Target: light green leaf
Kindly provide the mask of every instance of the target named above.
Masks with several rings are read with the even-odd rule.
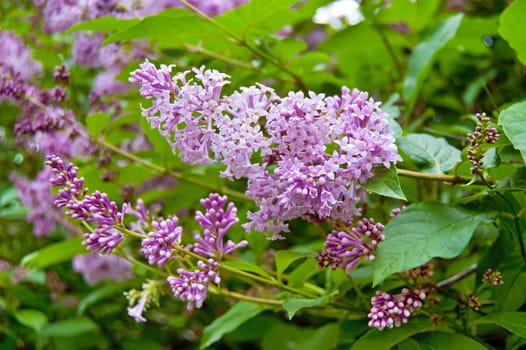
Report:
[[[477,319],[472,322],[472,325],[483,324],[496,324],[507,330],[512,333],[524,338],[526,338],[526,312],[496,312],[488,315],[482,318]]]
[[[289,274],[287,279],[290,286],[297,287],[301,287],[310,277],[319,272],[323,270],[317,268],[317,260],[314,258],[307,258],[304,262],[293,271]]]
[[[70,319],[62,320],[46,325],[42,330],[42,334],[47,337],[74,337],[86,333],[91,332],[95,332],[99,330],[99,326],[95,322],[88,318],[84,317],[74,318]]]
[[[440,350],[444,349],[453,350],[487,350],[486,346],[469,337],[458,333],[440,332],[429,332],[431,333],[421,334],[415,337],[420,344],[426,349],[435,350]]]
[[[425,134],[411,134],[398,138],[397,144],[401,153],[406,155],[424,172],[429,173],[442,174],[453,169],[456,163],[461,161],[461,152],[453,146],[449,145],[444,138],[438,138]]]
[[[277,273],[278,280],[281,280],[282,273],[286,270],[287,267],[295,261],[302,258],[308,257],[310,255],[303,253],[286,250],[282,250],[277,252],[275,258]]]
[[[326,304],[328,301],[328,297],[322,297],[317,299],[295,298],[286,299],[283,304],[283,307],[287,312],[289,320],[293,318],[294,314],[299,310],[303,308],[307,308]]]
[[[380,331],[376,329],[372,329],[359,339],[351,348],[351,350],[389,350],[395,345],[408,338],[416,334],[434,330],[434,327],[428,319],[410,319],[408,323],[403,325],[399,328],[387,329]]]
[[[514,104],[502,111],[499,117],[499,125],[502,125],[504,132],[512,143],[515,149],[520,151],[523,159],[526,160],[526,101]]]
[[[510,45],[517,53],[517,56],[522,64],[526,65],[526,29],[524,25],[524,15],[526,12],[526,0],[514,0],[505,11],[503,11],[499,19],[500,25],[498,29],[499,33]]]
[[[96,303],[101,300],[119,293],[119,294],[126,290],[130,288],[132,282],[128,281],[118,283],[112,283],[106,284],[94,290],[82,298],[79,302],[77,309],[77,314],[82,315],[88,307]]]
[[[410,115],[411,113],[422,85],[423,81],[430,69],[438,52],[454,37],[459,27],[464,14],[458,14],[448,18],[440,23],[435,30],[427,39],[416,46],[411,54],[408,65],[408,69],[404,83],[403,90],[403,94],[406,101],[407,109],[406,113]]]
[[[23,257],[21,264],[24,268],[36,268],[40,269],[59,263],[70,260],[75,256],[86,252],[86,248],[82,244],[83,237],[76,237],[50,245],[40,250],[31,253]]]
[[[75,24],[67,30],[67,33],[82,31],[107,31],[105,32],[120,30],[125,30],[134,25],[140,22],[140,20],[135,18],[131,19],[125,19],[112,17],[108,16],[104,16],[87,21]]]
[[[224,314],[216,319],[204,329],[203,335],[201,340],[200,349],[206,348],[210,345],[219,340],[225,334],[234,330],[248,320],[254,317],[266,309],[266,308],[260,305],[253,303],[242,301],[235,305]]]
[[[21,309],[16,311],[15,315],[14,315],[18,322],[33,329],[37,332],[40,332],[46,323],[47,325],[48,320],[47,316],[43,312],[39,310],[33,309]]]
[[[376,285],[393,273],[400,272],[420,266],[435,257],[448,258],[454,258],[462,252],[470,240],[475,228],[485,217],[481,215],[476,215],[462,211],[456,208],[436,203],[423,203],[411,205],[390,221],[385,227],[384,234],[386,238],[378,247],[373,285]]]
[[[226,266],[244,271],[249,272],[251,272],[264,277],[269,278],[271,278],[270,277],[269,273],[262,268],[257,265],[243,261],[235,260],[237,261],[225,261],[221,263],[221,265]]]
[[[86,122],[87,128],[89,133],[92,137],[97,138],[105,127],[107,126],[110,119],[110,115],[106,113],[93,113],[95,114],[91,114],[86,117]]]
[[[382,166],[375,169],[374,171],[375,175],[366,182],[363,186],[366,190],[380,195],[397,199],[407,200],[400,186],[399,180],[397,175],[395,166],[392,166],[388,169]]]

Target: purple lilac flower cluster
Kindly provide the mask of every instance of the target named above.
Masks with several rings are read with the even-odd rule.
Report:
[[[167,280],[175,297],[188,302],[188,309],[200,308],[206,297],[210,283],[218,284],[221,280],[218,273],[218,263],[224,255],[246,246],[248,242],[244,240],[238,243],[229,240],[224,243],[224,236],[238,221],[236,208],[233,203],[227,203],[227,197],[212,192],[207,198],[200,200],[206,212],[198,211],[195,216],[196,220],[203,230],[203,233],[194,235],[195,244],[186,247],[207,261],[197,260],[197,269],[190,271],[180,267],[177,271],[178,277],[170,276]],[[150,265],[156,264],[162,268],[171,258],[175,258],[177,248],[184,249],[181,245],[182,229],[179,225],[179,220],[175,215],[167,219],[158,219],[153,221],[151,225],[153,230],[142,240],[141,250]],[[139,211],[135,211],[135,216],[142,218],[149,216],[138,205]]]
[[[339,267],[344,268],[346,273],[350,274],[358,262],[363,258],[368,261],[374,260],[376,248],[379,243],[385,240],[383,233],[384,227],[381,223],[375,223],[373,219],[366,218],[359,221],[356,226],[347,232],[343,231],[336,231],[329,234],[326,240],[324,248],[322,252],[317,254],[318,266],[323,267],[331,267],[333,270]]]
[[[84,179],[76,177],[79,169],[71,164],[66,165],[60,157],[53,155],[49,155],[46,162],[53,172],[53,177],[51,180],[51,184],[56,187],[62,187],[59,191],[56,199],[54,203],[57,207],[66,209],[66,214],[72,218],[81,220],[97,225],[91,232],[85,233],[83,244],[90,250],[102,254],[110,254],[121,241],[124,237],[118,227],[123,227],[123,217],[127,210],[127,204],[120,210],[115,202],[109,200],[107,194],[96,191],[90,195],[87,194],[87,189],[83,189]]]
[[[197,264],[199,269],[195,269],[194,271],[188,271],[181,268],[177,270],[179,277],[169,276],[167,280],[175,297],[188,302],[187,309],[191,310],[195,307],[200,308],[205,300],[206,299],[210,283],[218,284],[222,281],[217,272],[218,263],[212,259],[208,259],[207,263],[199,260]]]
[[[247,195],[255,200],[260,210],[247,214],[250,221],[243,226],[248,230],[271,231],[271,239],[282,238],[279,233],[288,231],[288,221],[300,217],[313,220],[335,220],[347,223],[361,213],[356,204],[366,195],[361,185],[374,175],[373,169],[378,166],[389,167],[400,159],[388,124],[387,115],[381,111],[379,103],[370,98],[367,93],[343,88],[340,96],[327,96],[310,92],[307,96],[301,92],[290,92],[287,97],[281,98],[270,88],[260,84],[243,88],[228,96],[221,95],[222,87],[229,83],[227,75],[204,67],[172,75],[172,66],[163,65],[159,68],[146,60],[130,77],[130,81],[138,85],[141,95],[152,100],[152,106],[143,109],[143,114],[159,131],[187,163],[204,164],[220,160],[227,166],[222,175],[230,179],[248,178]]]
[[[140,18],[158,13],[163,10],[183,6],[178,0],[33,0],[34,4],[40,8],[44,19],[43,29],[49,33],[64,32],[74,24],[105,16],[120,18]],[[72,56],[74,63],[91,68],[101,68],[100,72],[95,79],[91,93],[92,104],[99,100],[103,96],[109,94],[116,94],[124,92],[128,89],[127,84],[116,78],[121,69],[134,60],[153,56],[148,43],[141,41],[135,41],[130,47],[115,43],[100,47],[105,37],[102,33],[77,32],[73,34],[75,40],[72,49]],[[247,2],[247,0],[189,0],[188,2],[210,16],[215,16]]]
[[[73,270],[81,274],[86,282],[89,286],[93,286],[105,280],[110,280],[115,282],[129,280],[132,276],[132,267],[131,263],[121,257],[110,255],[88,254],[76,256],[72,262]]]
[[[386,327],[391,328],[398,327],[407,322],[409,317],[418,309],[422,306],[426,296],[426,291],[417,289],[411,290],[407,288],[403,288],[400,294],[392,295],[385,292],[377,291],[375,296],[371,298],[372,307],[368,316],[370,319],[369,326],[382,330]]]

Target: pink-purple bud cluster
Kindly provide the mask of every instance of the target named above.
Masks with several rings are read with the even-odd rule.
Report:
[[[388,167],[400,160],[387,119],[377,103],[364,92],[343,88],[340,97],[290,92],[286,98],[279,97],[272,89],[261,84],[243,88],[228,96],[222,95],[222,87],[229,83],[228,76],[215,70],[207,70],[203,67],[172,75],[172,66],[163,65],[159,68],[146,60],[130,77],[130,81],[138,84],[141,95],[152,100],[152,105],[142,110],[152,127],[158,130],[186,162],[193,164],[203,164],[220,161],[227,165],[222,175],[231,179],[248,178],[247,195],[255,200],[260,210],[248,214],[250,222],[244,225],[247,230],[270,231],[273,239],[281,237],[279,232],[288,231],[288,221],[300,217],[314,220],[329,219],[347,222],[360,213],[357,204],[365,195],[361,185],[374,175],[373,169],[378,166]]]
[[[425,291],[417,289],[411,290],[407,288],[403,288],[400,294],[392,295],[381,291],[377,291],[375,296],[371,300],[372,307],[368,316],[370,320],[368,326],[376,328],[381,331],[386,327],[390,328],[399,327],[403,324],[408,322],[409,317],[418,309],[422,306],[426,296]]]
[[[344,268],[346,273],[350,274],[359,261],[363,258],[368,261],[375,260],[375,253],[377,245],[385,239],[383,234],[384,226],[379,223],[375,223],[373,219],[366,219],[359,220],[356,226],[349,231],[336,231],[328,235],[323,251],[317,255],[318,266],[323,267],[339,268]]]
[[[179,277],[169,276],[167,280],[175,297],[188,302],[187,309],[191,310],[195,307],[200,308],[205,300],[206,298],[210,283],[219,284],[221,280],[217,272],[218,264],[212,259],[208,259],[207,263],[200,261],[196,264],[200,268],[190,272],[181,268],[177,270]]]
[[[63,187],[59,190],[55,204],[58,208],[65,208],[67,216],[95,224],[96,228],[89,232],[84,234],[84,239],[83,243],[89,250],[103,254],[110,254],[117,245],[121,242],[124,237],[117,227],[122,225],[122,221],[127,209],[125,205],[121,212],[115,202],[109,200],[107,194],[96,191],[90,195],[87,194],[87,189],[83,188],[84,179],[76,177],[79,169],[71,164],[65,165],[64,161],[58,156],[51,155],[47,157],[46,164],[51,168],[54,176],[51,180],[51,184],[56,187]]]
[[[153,231],[148,233],[148,237],[142,240],[141,247],[142,245],[141,251],[147,259],[149,264],[152,265],[156,264],[161,268],[173,255],[173,250],[175,245],[179,245],[181,241],[181,237],[183,229],[179,225],[179,219],[175,216],[166,219],[156,220],[152,222]]]
[[[231,227],[239,222],[237,215],[237,209],[232,202],[227,204],[227,197],[216,194],[212,194],[207,198],[200,201],[206,210],[204,214],[200,211],[196,212],[195,219],[203,229],[203,234],[196,234],[194,237],[195,243],[193,247],[194,252],[204,257],[216,258],[220,259],[222,255],[229,254],[235,250],[246,246],[249,243],[245,240],[238,243],[228,240],[225,244],[224,239],[225,235]]]

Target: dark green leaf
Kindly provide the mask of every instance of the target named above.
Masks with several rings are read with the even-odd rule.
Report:
[[[241,301],[235,305],[224,314],[218,318],[217,318],[209,325],[204,329],[200,347],[202,350],[217,341],[225,334],[234,330],[243,323],[259,314],[266,309],[263,306],[249,302]]]
[[[420,167],[423,172],[429,173],[442,174],[453,169],[456,163],[461,161],[461,152],[453,146],[449,145],[445,139],[431,136],[427,134],[411,134],[397,139],[397,143],[400,150],[412,160],[416,165]]]
[[[432,333],[421,334],[415,337],[417,340],[425,349],[436,350],[446,349],[451,350],[487,350],[487,347],[479,342],[471,338],[461,334],[456,333],[436,332],[430,332]]]
[[[104,299],[114,295],[118,293],[120,294],[124,291],[130,288],[131,282],[126,281],[119,283],[112,283],[106,284],[94,290],[82,298],[79,302],[77,309],[77,314],[82,315],[88,307]]]
[[[498,29],[499,33],[510,45],[517,53],[517,56],[522,63],[522,64],[526,65],[526,29],[524,26],[524,15],[526,12],[526,0],[515,0],[510,5],[501,15],[499,19],[500,25]]]
[[[419,44],[413,51],[409,59],[408,69],[404,83],[403,93],[407,106],[407,113],[411,114],[414,105],[424,79],[427,75],[437,54],[455,35],[463,18],[463,14],[458,14],[448,18],[439,24],[433,33],[424,41]]]
[[[385,226],[384,234],[387,239],[379,245],[375,265],[374,286],[379,283],[392,273],[403,271],[420,266],[435,257],[448,258],[453,258],[459,255],[469,242],[476,226],[486,217],[482,215],[475,215],[456,208],[436,203],[419,203],[410,206],[395,217]]]
[[[309,256],[309,254],[285,250],[277,251],[275,258],[277,273],[278,280],[280,280],[283,273],[290,264],[299,259],[304,258]]]
[[[395,166],[392,166],[388,169],[382,166],[375,169],[374,173],[376,174],[371,178],[362,186],[367,190],[380,195],[397,199],[407,200],[400,186],[399,180],[397,175]]]
[[[403,325],[399,328],[387,329],[380,331],[376,329],[372,329],[363,336],[352,346],[351,350],[388,350],[403,340],[408,338],[416,334],[434,330],[435,326],[434,327],[428,319],[410,319],[408,323]]]
[[[85,333],[98,331],[99,327],[95,322],[88,318],[84,317],[76,318],[62,320],[46,325],[43,329],[42,332],[44,336],[51,337],[74,337]]]
[[[473,325],[480,324],[496,324],[504,328],[510,332],[526,339],[526,312],[496,312],[488,315],[482,318],[477,319],[472,323]]]
[[[523,159],[526,160],[526,101],[517,103],[509,107],[502,111],[499,117],[499,126],[501,124],[506,135],[512,143],[515,149],[520,151]]]
[[[295,298],[286,299],[283,304],[283,308],[287,311],[287,313],[289,320],[293,318],[294,314],[300,309],[323,305],[327,303],[328,299],[327,297],[322,297],[317,299]]]
[[[86,248],[82,244],[83,237],[76,237],[50,245],[40,250],[31,253],[25,256],[21,261],[21,265],[26,268],[37,268],[41,269],[55,264],[70,260],[75,256],[86,252]]]
[[[22,324],[31,328],[37,332],[40,332],[45,325],[47,324],[48,320],[47,316],[43,312],[39,310],[33,309],[21,309],[16,311],[15,316],[18,322]]]

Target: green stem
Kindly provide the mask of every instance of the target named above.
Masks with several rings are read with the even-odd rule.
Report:
[[[210,183],[185,176],[179,172],[154,164],[148,161],[122,149],[108,142],[101,137],[100,137],[95,140],[98,144],[117,154],[153,170],[161,175],[169,175],[181,181],[195,185],[215,192],[219,192],[231,197],[237,198],[237,199],[249,201],[251,199],[242,193],[231,189],[225,186],[217,187]]]
[[[205,20],[212,24],[222,31],[235,43],[241,46],[245,47],[259,57],[273,65],[277,68],[291,76],[294,80],[294,83],[301,89],[305,91],[308,90],[306,86],[301,77],[297,74],[291,71],[288,67],[284,65],[277,59],[267,54],[256,47],[249,45],[244,38],[240,37],[236,34],[218,22],[213,18],[209,16],[196,7],[191,4],[186,0],[179,0],[183,5],[201,17]]]
[[[195,46],[189,44],[185,44],[185,48],[192,53],[199,53],[216,59],[248,70],[256,71],[255,67],[251,65],[241,61],[230,58],[208,50],[202,47],[201,45]]]
[[[422,173],[405,169],[397,169],[397,174],[400,176],[424,180],[446,182],[456,184],[467,184],[472,182],[472,178],[462,176],[458,175],[450,175],[436,174]],[[491,180],[485,179],[477,179],[472,183],[481,184],[485,184]]]
[[[276,306],[282,306],[284,301],[282,300],[277,300],[251,296],[231,291],[223,288],[219,288],[209,284],[209,291],[213,293],[213,294],[222,295],[233,298],[238,300],[242,300],[256,303],[261,304]]]

